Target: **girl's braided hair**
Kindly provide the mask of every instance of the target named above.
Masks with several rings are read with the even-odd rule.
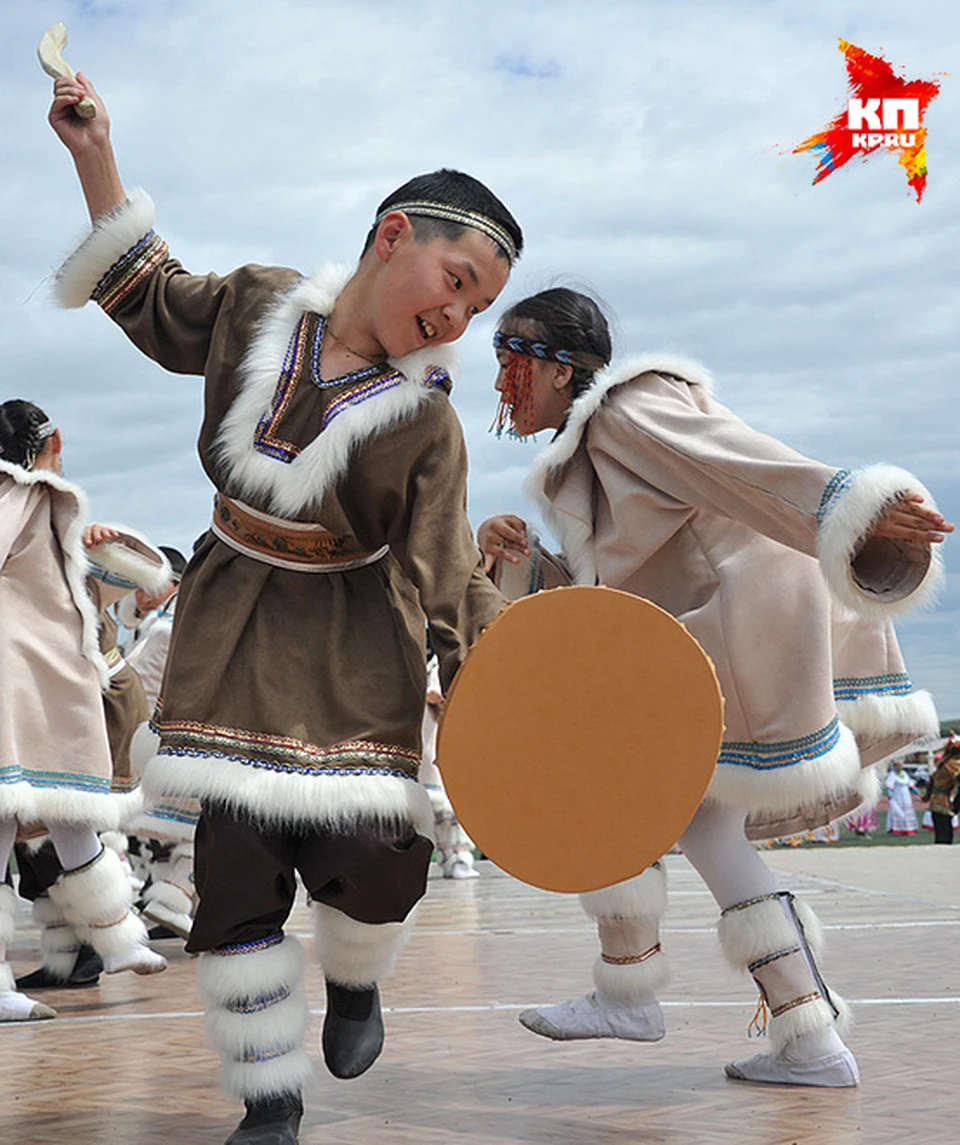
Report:
[[[48,418],[44,411],[32,403],[22,399],[12,399],[0,404],[0,459],[21,466],[26,469],[31,469],[46,440],[39,430],[48,423]]]

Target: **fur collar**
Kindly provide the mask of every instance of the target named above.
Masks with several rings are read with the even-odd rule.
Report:
[[[656,353],[635,357],[599,372],[592,386],[572,403],[566,423],[554,440],[538,455],[524,484],[524,492],[535,505],[560,542],[578,584],[595,584],[597,576],[593,544],[592,494],[592,472],[587,464],[571,466],[564,479],[567,495],[558,500],[546,490],[551,479],[574,460],[587,425],[614,389],[645,373],[667,373],[704,388],[711,396],[715,390],[712,376],[699,362],[666,353]]]
[[[69,591],[82,620],[82,654],[97,670],[101,685],[104,690],[109,686],[108,668],[99,648],[99,615],[85,583],[90,570],[86,547],[83,543],[83,531],[89,516],[87,499],[82,489],[51,470],[26,470],[21,466],[0,460],[0,472],[8,475],[18,484],[24,486],[45,485],[61,496],[53,498],[52,515],[53,524],[64,558],[64,569]]]
[[[353,272],[351,268],[329,264],[312,277],[303,279],[288,293],[280,295],[258,326],[240,369],[241,389],[218,432],[215,449],[236,494],[267,505],[276,514],[290,517],[318,504],[345,472],[359,444],[415,414],[437,392],[422,383],[431,369],[439,366],[452,375],[456,367],[456,355],[450,346],[428,347],[389,363],[404,375],[404,381],[374,398],[346,409],[289,464],[280,463],[254,449],[254,436],[260,419],[272,401],[292,333],[304,312],[331,313],[337,298]]]

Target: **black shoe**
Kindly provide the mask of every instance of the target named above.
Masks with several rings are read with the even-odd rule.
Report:
[[[372,1065],[382,1051],[384,1032],[378,988],[354,990],[326,979],[327,1006],[321,1041],[325,1062],[329,1070],[336,1078],[347,1079],[358,1077]]]
[[[93,948],[86,944],[81,944],[78,950],[74,966],[69,976],[65,979],[56,976],[47,968],[43,966],[15,980],[18,989],[29,992],[44,989],[62,989],[85,988],[97,986],[99,982],[99,976],[103,969],[103,961]]]
[[[279,1095],[271,1098],[245,1102],[247,1114],[226,1141],[224,1145],[296,1145],[303,1108],[300,1092]]]
[[[176,939],[183,940],[183,936],[179,935],[168,927],[161,925],[155,925],[148,930],[148,938],[152,941],[157,941],[171,939]]]

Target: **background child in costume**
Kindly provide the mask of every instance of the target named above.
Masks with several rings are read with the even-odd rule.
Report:
[[[327,267],[309,279],[287,268],[244,267],[226,277],[189,275],[153,229],[153,206],[141,192],[127,197],[114,161],[106,109],[83,76],[56,82],[50,122],[73,156],[94,229],[58,273],[57,296],[68,306],[93,298],[163,368],[205,378],[200,458],[217,491],[213,525],[184,573],[164,683],[159,749],[143,779],[157,801],[198,796],[204,806],[196,834],[196,883],[200,898],[187,949],[198,951],[211,1036],[222,1057],[224,1082],[248,1107],[230,1145],[296,1140],[309,1062],[301,1046],[307,1016],[299,944],[283,931],[300,873],[311,896],[328,995],[322,1042],[326,1065],[338,1077],[356,1077],[376,1060],[383,1038],[377,982],[390,971],[425,885],[434,815],[416,780],[425,687],[424,622],[429,621],[446,687],[470,644],[503,603],[485,575],[465,512],[466,458],[460,426],[447,399],[452,363],[445,349],[500,292],[523,243],[519,226],[488,188],[463,173],[444,170],[410,180],[381,203],[355,271]],[[72,108],[85,95],[96,101],[96,118],[80,121]]]
[[[897,759],[887,774],[885,781],[885,787],[889,800],[887,814],[886,830],[888,834],[901,835],[915,835],[918,829],[918,819],[913,803],[913,795],[917,793],[917,786],[910,774],[905,771],[902,760]]]
[[[807,907],[782,890],[748,839],[779,836],[818,827],[857,807],[874,786],[866,766],[937,728],[932,700],[910,688],[886,612],[929,595],[938,577],[930,547],[951,530],[913,475],[883,466],[855,473],[825,467],[750,429],[713,398],[711,377],[700,365],[670,355],[646,355],[597,374],[612,354],[607,322],[591,298],[558,288],[524,300],[506,312],[496,336],[501,402],[496,424],[523,436],[549,427],[559,432],[535,463],[528,486],[580,583],[609,585],[647,597],[683,621],[713,659],[725,699],[726,737],[712,786],[679,844],[720,905],[720,940],[732,965],[751,971],[770,1007],[772,1053],[729,1064],[726,1073],[736,1079],[824,1086],[857,1085],[858,1067],[836,1030],[845,1008],[816,969],[819,930]],[[656,865],[637,879],[581,898],[597,922],[601,946],[592,995],[520,1015],[531,1030],[556,1039],[610,1037],[654,1042],[665,1029],[656,995],[667,974],[658,926],[666,904],[664,874]],[[515,517],[485,521],[478,538],[488,558],[530,549],[525,524]]]
[[[108,972],[152,973],[165,968],[165,960],[145,946],[145,929],[130,909],[132,891],[117,854],[102,845],[97,832],[117,829],[124,799],[111,791],[112,770],[101,692],[108,684],[108,668],[99,650],[97,605],[89,594],[87,547],[96,546],[100,560],[113,531],[95,527],[84,538],[85,496],[61,476],[61,435],[42,410],[27,401],[11,400],[0,405],[0,608],[5,621],[0,628],[0,761],[0,869],[6,870],[18,828],[45,826],[64,872],[49,889],[49,898],[78,937],[98,951]],[[36,1004],[16,990],[4,950],[13,937],[15,901],[11,887],[0,886],[0,1006],[8,1020],[36,1016]]]
[[[954,832],[956,826],[958,789],[960,785],[960,741],[952,733],[941,754],[936,760],[937,766],[929,780],[928,791],[929,810],[935,835],[935,843],[939,844],[952,845]]]

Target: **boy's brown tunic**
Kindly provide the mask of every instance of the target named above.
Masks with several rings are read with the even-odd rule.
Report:
[[[214,522],[183,577],[158,719],[162,745],[145,772],[144,787],[157,800],[194,796],[267,823],[347,826],[361,819],[401,819],[429,835],[433,815],[417,781],[425,677],[424,618],[428,620],[448,684],[471,643],[500,608],[503,600],[485,576],[465,511],[467,462],[461,427],[447,397],[449,351],[440,346],[331,383],[317,374],[324,320],[349,274],[333,267],[308,280],[291,270],[245,267],[225,277],[189,275],[152,231],[152,203],[140,193],[102,222],[59,272],[60,300],[79,305],[90,294],[142,350],[168,370],[205,376],[205,409],[199,444],[201,462],[219,492]],[[335,536],[322,542],[334,563],[288,566],[298,546],[296,523],[320,525]]]

